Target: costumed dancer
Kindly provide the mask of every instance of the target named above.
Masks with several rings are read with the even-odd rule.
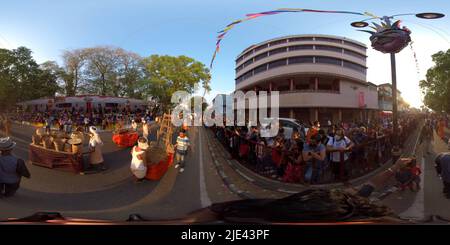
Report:
[[[89,141],[90,155],[89,157],[90,163],[94,169],[103,171],[106,170],[102,153],[103,142],[101,139],[100,135],[99,135],[96,127],[92,126],[90,127],[89,128],[90,134],[91,136]]]
[[[131,152],[132,157],[130,169],[133,174],[136,178],[136,182],[139,183],[146,179],[145,178],[145,177],[147,173],[147,168],[146,151],[149,147],[147,138],[141,137],[138,140],[138,145],[133,147],[132,151]]]

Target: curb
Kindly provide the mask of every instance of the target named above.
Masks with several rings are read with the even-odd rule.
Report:
[[[236,187],[236,185],[232,183],[231,182],[228,176],[226,175],[224,171],[223,166],[217,159],[217,154],[212,150],[211,145],[210,139],[207,134],[208,149],[210,153],[213,160],[213,165],[215,166],[217,174],[218,174],[224,184],[229,190],[231,192],[239,197],[243,199],[254,199],[255,197],[251,194],[247,192],[245,192]]]

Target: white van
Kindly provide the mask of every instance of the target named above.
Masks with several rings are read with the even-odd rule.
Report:
[[[291,118],[278,118],[278,122],[280,123],[280,127],[283,127],[285,139],[290,139],[294,131],[300,132],[301,137],[305,137],[308,131],[308,127],[307,129],[299,120]],[[266,118],[269,120],[274,120],[271,118]]]

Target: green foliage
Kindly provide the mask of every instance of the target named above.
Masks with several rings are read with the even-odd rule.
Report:
[[[0,49],[0,105],[2,109],[8,108],[20,101],[35,99],[48,96],[53,96],[58,90],[57,77],[55,73],[49,69],[50,64],[45,64],[41,68],[32,57],[32,51],[24,47],[20,47],[14,50]]]
[[[432,55],[432,59],[435,65],[427,71],[426,80],[420,81],[420,86],[424,95],[424,104],[429,108],[437,112],[446,111],[444,112],[450,113],[450,49],[445,52],[442,51]]]
[[[156,101],[165,105],[170,105],[171,97],[174,92],[179,91],[185,91],[189,93],[194,93],[197,85],[201,83],[204,90],[209,91],[210,89],[209,83],[211,78],[209,71],[204,64],[186,56],[180,56],[176,57],[170,56],[166,56],[153,55],[145,59],[144,58],[145,72],[145,78],[141,84],[141,90],[144,95],[153,97]]]

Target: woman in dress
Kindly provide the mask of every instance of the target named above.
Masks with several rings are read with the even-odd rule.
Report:
[[[100,137],[100,136],[97,131],[97,127],[92,126],[90,128],[89,126],[90,136],[89,145],[91,152],[90,150],[90,155],[89,160],[90,158],[90,164],[97,170],[106,170],[102,153],[103,142]]]
[[[149,147],[147,138],[141,137],[138,140],[138,145],[133,147],[132,151],[131,152],[132,157],[130,169],[133,174],[136,178],[136,182],[138,183],[143,181],[144,180],[147,173],[146,151]]]

